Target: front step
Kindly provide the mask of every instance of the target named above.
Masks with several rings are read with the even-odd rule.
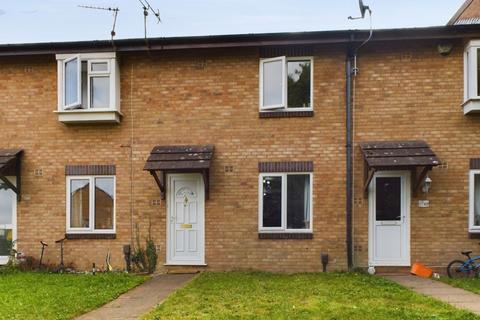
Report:
[[[411,267],[407,267],[403,266],[400,267],[396,266],[377,266],[376,268],[375,266],[376,274],[387,275],[393,275],[397,274],[401,275],[410,274]]]
[[[198,266],[164,266],[164,268],[163,272],[169,274],[190,274],[199,273],[205,271],[206,267]]]
[[[377,266],[376,268],[375,266],[376,274],[385,275],[401,275],[410,274],[411,267],[399,267],[381,266]],[[446,274],[446,266],[430,266],[428,265],[426,266],[432,269],[434,273],[438,273],[444,275]]]

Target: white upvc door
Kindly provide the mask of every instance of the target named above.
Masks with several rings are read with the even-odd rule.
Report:
[[[369,265],[374,266],[410,266],[410,171],[382,171],[375,174],[371,182],[369,189]]]
[[[16,219],[17,197],[15,193],[2,182],[0,180],[0,266],[8,263],[10,255],[10,248],[13,242],[16,238]],[[6,177],[15,185],[16,185],[16,177]]]
[[[205,202],[203,178],[201,174],[194,173],[190,174],[174,174],[168,175],[167,202],[167,265],[205,265],[204,250],[204,210],[204,206]]]

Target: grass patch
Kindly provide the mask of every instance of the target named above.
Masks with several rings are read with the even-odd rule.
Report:
[[[445,276],[440,279],[443,282],[452,286],[467,290],[477,294],[480,294],[480,278],[474,277],[476,278],[455,279],[451,279]]]
[[[0,275],[0,319],[69,319],[96,308],[117,297],[122,293],[146,280],[146,277],[117,273],[91,275],[71,274],[56,274],[29,272],[11,272]]]
[[[145,317],[145,319],[294,319],[428,319],[480,319],[480,317],[425,296],[420,295],[383,278],[355,273],[299,274],[290,275],[266,273],[249,273],[235,272],[233,273],[203,273],[185,287],[172,294],[166,301]]]

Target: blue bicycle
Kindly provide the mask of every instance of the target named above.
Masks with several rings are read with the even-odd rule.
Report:
[[[480,255],[472,258],[470,255],[473,251],[464,251],[460,253],[468,258],[464,261],[458,260],[454,260],[450,262],[447,268],[447,273],[450,278],[468,278],[478,276],[480,269]]]

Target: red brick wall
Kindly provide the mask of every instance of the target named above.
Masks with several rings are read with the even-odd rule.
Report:
[[[360,73],[356,82],[355,129],[355,238],[356,249],[355,260],[357,265],[366,266],[368,262],[368,200],[362,198],[363,166],[358,143],[362,141],[377,140],[426,140],[445,165],[432,170],[429,175],[433,181],[430,193],[426,195],[420,191],[417,197],[412,197],[411,206],[411,254],[412,262],[420,262],[435,266],[445,266],[450,260],[460,257],[459,251],[469,249],[478,251],[478,240],[470,240],[468,233],[468,187],[469,159],[480,156],[480,119],[476,116],[464,116],[461,106],[463,99],[463,42],[456,42],[452,54],[445,57],[437,53],[435,41],[424,41],[420,43],[400,43],[396,45],[371,46],[362,53],[359,61]],[[418,208],[418,200],[430,199],[430,208]]]
[[[112,263],[117,267],[123,267],[122,245],[130,243],[133,236],[131,214],[133,206],[133,223],[138,224],[142,241],[146,237],[149,224],[159,252],[161,267],[165,259],[165,202],[160,200],[159,190],[151,176],[141,169],[153,145],[198,144],[215,144],[215,152],[211,174],[211,193],[206,205],[206,261],[210,270],[256,269],[278,271],[320,271],[320,252],[329,252],[332,269],[346,269],[345,232],[345,153],[344,48],[316,47],[314,65],[314,117],[262,119],[258,115],[258,53],[257,49],[243,50],[205,51],[152,54],[128,54],[120,56],[122,112],[124,116],[120,125],[64,125],[58,122],[56,114],[56,63],[54,57],[0,58],[0,115],[2,148],[24,148],[23,186],[24,197],[18,208],[18,244],[21,251],[36,256],[40,252],[39,240],[48,241],[47,260],[58,261],[59,248],[52,243],[65,234],[65,164],[115,164],[117,184],[116,215],[117,238],[113,240],[70,240],[66,242],[66,261],[87,269],[93,261],[100,267],[108,250],[112,251]],[[480,156],[480,117],[464,116],[460,106],[463,98],[463,43],[458,42],[449,56],[439,56],[434,41],[406,42],[370,44],[362,50],[358,60],[360,71],[355,83],[355,198],[354,215],[355,265],[366,266],[368,250],[368,201],[362,197],[363,165],[358,142],[372,140],[426,140],[446,165],[431,172],[430,208],[418,208],[417,203],[424,195],[411,199],[411,262],[419,261],[432,265],[444,265],[463,249],[476,249],[478,240],[468,239],[468,180],[469,158]],[[264,161],[314,161],[313,190],[313,239],[258,240],[258,163]],[[43,169],[43,176],[34,176],[34,169]],[[233,172],[226,172],[224,166],[233,166]]]
[[[21,147],[25,149],[24,165],[22,174],[24,198],[18,207],[18,250],[37,257],[40,250],[39,241],[43,240],[50,244],[45,255],[50,262],[58,261],[59,249],[53,241],[63,237],[65,230],[65,164],[115,164],[117,183],[117,238],[113,240],[68,240],[65,245],[66,262],[72,262],[79,268],[89,268],[94,261],[100,267],[108,250],[112,251],[112,264],[117,267],[123,267],[122,245],[130,243],[132,235],[130,211],[133,204],[133,223],[138,224],[142,241],[146,237],[149,223],[158,248],[161,267],[165,259],[165,202],[154,205],[160,198],[159,190],[151,176],[141,169],[153,145],[196,144],[215,144],[215,152],[211,175],[210,199],[206,203],[206,262],[211,270],[256,269],[279,271],[320,271],[320,252],[329,252],[333,269],[344,269],[346,265],[345,241],[344,150],[344,57],[341,48],[320,48],[316,51],[314,65],[314,101],[315,117],[305,118],[260,119],[258,113],[258,70],[259,56],[257,50],[202,51],[188,53],[138,54],[124,55],[120,58],[121,78],[121,108],[124,115],[121,125],[64,125],[58,122],[56,114],[56,62],[54,57],[16,58],[0,58],[0,100],[3,147]],[[258,240],[258,163],[262,161],[314,161],[313,240]],[[43,176],[34,176],[34,169],[43,169]],[[225,172],[224,166],[233,166],[233,172]],[[131,181],[131,165],[133,169],[133,195]],[[130,162],[130,149],[134,158]]]

